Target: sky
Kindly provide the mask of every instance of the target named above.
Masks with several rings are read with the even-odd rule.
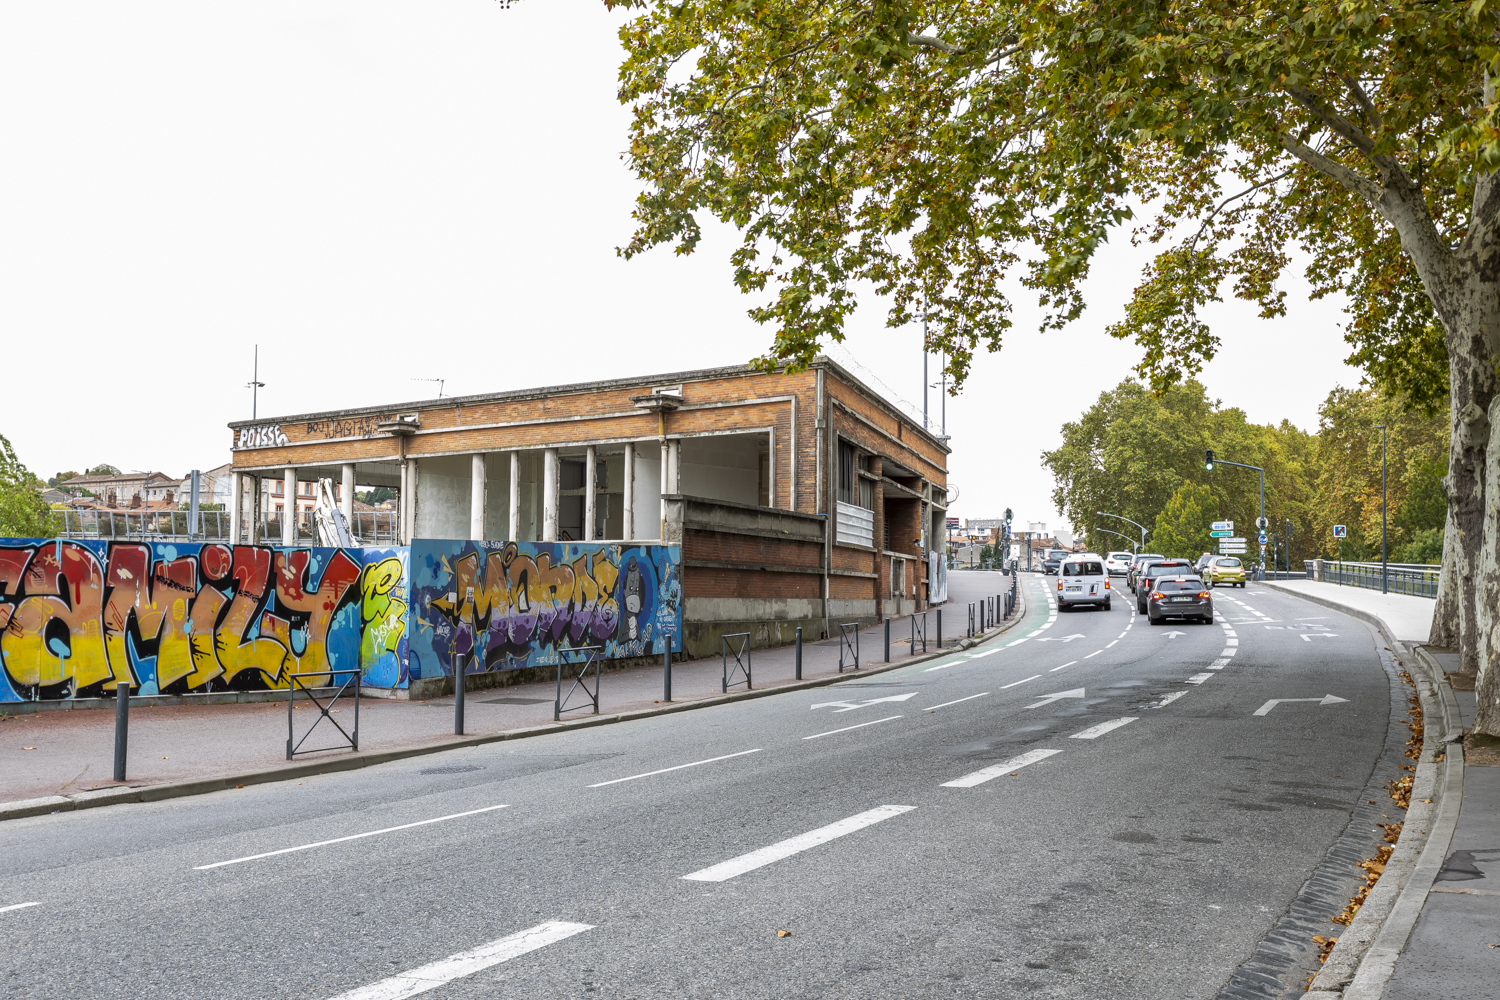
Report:
[[[630,113],[616,101],[620,14],[596,0],[449,0],[441,4],[371,0],[72,2],[0,4],[0,337],[5,357],[0,426],[26,465],[43,477],[100,463],[178,475],[229,461],[228,421],[250,417],[252,353],[259,346],[260,416],[433,398],[437,392],[468,394],[738,363],[763,353],[773,334],[750,321],[727,262],[736,234],[715,224],[690,258],[659,250],[626,263],[615,250],[628,241],[637,183],[621,159]],[[1003,352],[978,358],[964,392],[946,402],[954,517],[992,517],[1011,506],[1018,521],[1061,525],[1040,453],[1060,443],[1060,428],[1131,372],[1140,349],[1106,336],[1149,258],[1118,233],[1096,261],[1084,317],[1064,332],[1037,333],[1034,300],[1020,293]],[[1225,345],[1201,376],[1211,394],[1254,420],[1315,428],[1317,406],[1334,386],[1358,383],[1340,334],[1341,302],[1308,302],[1305,283],[1287,280],[1288,316],[1268,322],[1234,299],[1205,314]],[[884,304],[867,297],[832,354],[920,410],[923,388],[920,328],[886,329]],[[935,426],[941,405],[935,388],[928,399]]]

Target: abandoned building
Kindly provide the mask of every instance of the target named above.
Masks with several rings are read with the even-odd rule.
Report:
[[[946,599],[946,444],[831,359],[820,357],[805,371],[789,374],[740,366],[232,422],[234,542],[308,545],[308,526],[283,517],[265,539],[267,522],[257,516],[273,486],[284,496],[300,495],[297,483],[330,478],[359,544],[409,545],[416,539],[535,542],[649,542],[679,547],[683,647],[691,656],[718,653],[720,635],[750,631],[756,646],[788,642],[799,625],[810,639],[836,632],[838,623],[903,615]],[[351,513],[355,490],[385,486],[395,491],[398,503],[387,535],[366,538]]]

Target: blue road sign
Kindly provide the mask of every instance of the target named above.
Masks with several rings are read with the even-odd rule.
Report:
[[[1335,525],[1333,528],[1334,537],[1339,538],[1347,537],[1347,525]]]

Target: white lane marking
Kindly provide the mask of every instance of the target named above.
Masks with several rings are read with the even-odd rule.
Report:
[[[1101,649],[1089,654],[1082,658],[1090,658],[1103,652],[1105,650]]]
[[[1125,717],[1096,725],[1070,737],[1074,739],[1094,739],[1105,734],[1135,721],[1139,717]]]
[[[971,660],[980,658],[991,655],[1000,651],[1003,647],[996,646],[987,650],[972,654],[967,658]]]
[[[1065,667],[1073,665],[1079,661],[1076,660],[1051,669],[1047,672],[1055,672],[1065,668]]]
[[[984,692],[982,693],[969,696],[945,703],[929,707],[925,710],[929,712],[945,707],[988,695],[991,692]]]
[[[1186,680],[1186,683],[1195,684],[1201,684],[1215,675],[1206,672],[1202,673],[1196,674]]]
[[[1155,708],[1161,708],[1166,706],[1188,693],[1185,689],[1181,691],[1173,692],[1164,697],[1161,701],[1153,706]]]
[[[893,716],[884,718],[865,723],[804,737],[802,739],[807,740],[840,733],[864,727],[889,721],[903,717],[902,715],[895,715]]]
[[[1304,641],[1310,642],[1315,637],[1338,637],[1339,634],[1333,633],[1320,632],[1318,633],[1301,633],[1300,638]]]
[[[810,706],[811,710],[827,707],[834,707],[834,712],[829,714],[836,714],[876,704],[894,702],[902,702],[916,696],[917,692],[911,692],[906,694],[881,697],[858,702],[844,701],[836,701],[825,703],[818,703]]]
[[[1117,637],[1117,639],[1120,639],[1125,637],[1126,633],[1126,631],[1122,631]]]
[[[1274,699],[1267,702],[1259,709],[1252,714],[1256,716],[1264,716],[1269,714],[1277,704],[1296,702],[1315,702],[1322,706],[1341,703],[1347,703],[1348,700],[1329,694],[1320,699],[1313,698]]]
[[[303,851],[325,846],[427,825],[508,808],[508,804],[501,804],[396,826],[258,854],[199,866],[195,866],[194,870],[206,870],[284,854]]]
[[[0,913],[41,905],[41,901],[33,901],[0,907]]]
[[[1030,637],[1029,636],[1020,638],[1008,644],[1003,648],[1008,648],[1012,646],[1017,645],[1023,642],[1028,641]]]
[[[1237,632],[1230,629],[1225,629],[1224,633],[1225,639],[1232,638],[1237,638]]]
[[[1332,616],[1299,616],[1297,620],[1301,621],[1304,620],[1318,620],[1330,618]]]
[[[757,748],[675,766],[635,775],[589,785],[588,788],[596,788],[619,783],[626,782],[673,771],[728,759],[758,752],[762,752],[762,748]]]
[[[682,879],[711,882],[721,882],[788,857],[893,817],[914,810],[914,806],[884,805],[707,868],[682,876]]]
[[[1229,658],[1221,658],[1213,661],[1213,663],[1209,665],[1209,669],[1221,669],[1226,666],[1231,662]]]
[[[1238,650],[1234,647],[1226,647],[1220,654],[1221,657],[1231,657],[1235,655]]]
[[[1106,645],[1105,649],[1109,648],[1116,644],[1120,639],[1116,639]]]
[[[1238,646],[1238,639],[1231,637],[1225,639],[1226,645],[1229,646]]]
[[[969,788],[979,785],[1002,775],[1013,772],[1063,751],[1055,749],[1040,749],[1029,751],[1002,764],[990,766],[968,774],[949,782],[943,783],[941,787]]]
[[[592,925],[552,920],[520,932],[397,975],[365,987],[340,994],[332,1000],[402,1000],[419,994],[591,929]]]
[[[1038,679],[1041,675],[1033,675],[1033,676],[1002,686],[1000,690],[1003,690],[1026,683],[1032,680]]]

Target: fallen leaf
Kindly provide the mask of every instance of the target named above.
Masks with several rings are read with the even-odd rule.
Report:
[[[1433,801],[1431,798],[1427,798],[1422,801],[1429,804]]]
[[[21,749],[26,750],[34,750],[37,748],[33,746],[34,747],[24,747]]]
[[[1018,776],[1018,772],[1012,772],[1010,776]]]
[[[1377,800],[1367,800],[1368,805],[1369,804],[1375,804]]]
[[[778,938],[784,938],[792,936],[792,932],[782,929],[777,931]]]
[[[170,759],[169,757],[165,756],[163,756],[162,759]]]
[[[245,786],[241,784],[236,786],[237,789],[243,789]]]

